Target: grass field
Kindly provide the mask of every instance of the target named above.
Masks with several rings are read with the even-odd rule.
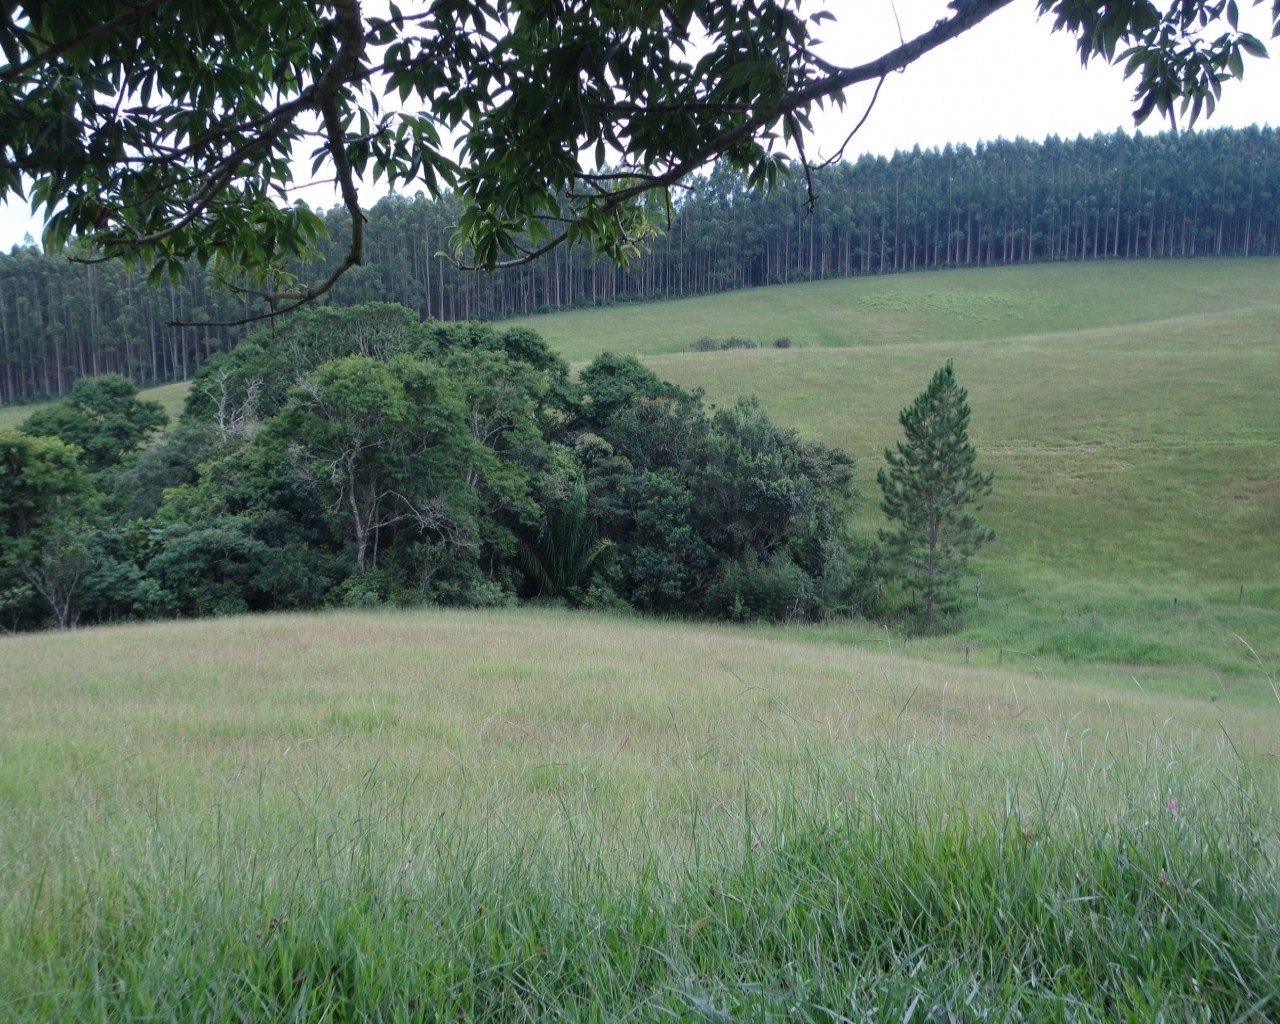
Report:
[[[21,425],[30,413],[31,407],[26,405],[9,405],[0,407],[0,429],[15,429]]]
[[[988,648],[1015,647],[1039,656],[1142,664],[1198,661],[1211,671],[1248,671],[1252,662],[1239,637],[1261,646],[1272,663],[1280,659],[1280,422],[1275,410],[1275,383],[1280,377],[1280,299],[1273,288],[1280,260],[1053,265],[919,274],[807,284],[647,305],[565,313],[526,320],[578,364],[605,348],[638,355],[659,375],[705,391],[712,404],[757,392],[778,421],[857,455],[866,496],[859,522],[868,536],[881,524],[874,477],[884,449],[901,437],[897,417],[944,361],[953,358],[974,410],[970,434],[997,483],[984,519],[999,535],[977,563],[984,600],[966,613],[965,635]],[[736,335],[760,339],[762,349],[695,353],[688,348],[697,337]],[[771,348],[773,337],[790,336],[791,349]]]
[[[874,347],[914,342],[981,342],[1100,328],[1115,328],[1204,315],[1211,321],[1222,313],[1277,308],[1275,282],[1280,259],[1251,259],[1053,264],[932,272],[826,281],[733,292],[711,296],[530,317],[515,323],[540,331],[573,363],[586,362],[601,350],[650,355],[687,352],[698,337],[744,336],[770,346],[777,337],[789,337],[795,347]]]
[[[1280,298],[1274,290],[1280,259],[1063,264],[911,274],[757,289],[718,296],[543,316],[525,320],[578,366],[605,349],[641,355],[657,373],[689,387],[704,387],[712,404],[755,391],[779,421],[857,455],[865,498],[857,522],[869,538],[881,524],[874,477],[884,449],[899,437],[897,417],[943,361],[953,357],[974,411],[971,435],[998,483],[983,518],[999,535],[976,564],[976,588],[959,637],[977,661],[1000,662],[1003,648],[1044,667],[1065,659],[1183,671],[1190,687],[1217,687],[1220,675],[1257,673],[1256,653],[1265,665],[1280,665],[1280,423],[1275,406],[1275,382],[1280,379]],[[694,353],[689,348],[698,337],[735,335],[760,339],[763,349]],[[186,387],[179,383],[150,391],[176,418]],[[918,652],[953,653],[954,642],[919,644]],[[0,409],[0,425],[18,422],[27,409]],[[772,338],[790,336],[793,348],[774,349]]]
[[[956,634],[924,639],[863,622],[784,628],[711,626],[595,616],[535,607],[503,612],[410,611],[246,617],[0,637],[0,1019],[4,1022],[611,1022],[1274,1021],[1280,1010],[1280,455],[1277,261],[1016,268],[840,282],[531,320],[579,365],[603,348],[640,353],[657,372],[723,400],[757,390],[780,421],[858,454],[865,488],[902,408],[951,357],[974,405],[973,436],[998,482],[987,516],[1001,536],[977,565],[984,584]],[[701,335],[791,336],[794,348],[692,354],[688,342]],[[859,527],[878,524],[870,496]]]
[[[182,409],[189,386],[186,382],[179,382],[146,389],[142,397],[154,401],[159,401],[169,416],[171,424],[176,422]],[[0,405],[0,428],[17,428],[29,415],[33,406],[27,405]]]
[[[1280,1001],[1280,857],[1277,769],[1280,696],[1268,680],[1203,697],[1157,676],[1124,685],[1079,671],[1068,681],[1025,668],[940,667],[895,649],[852,643],[841,626],[789,631],[696,627],[528,609],[502,613],[422,611],[226,619],[11,637],[0,640],[0,989],[5,1021],[472,1021],[1271,1020]]]

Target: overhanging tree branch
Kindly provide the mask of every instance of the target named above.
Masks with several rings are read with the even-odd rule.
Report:
[[[815,28],[832,14],[809,15],[799,0],[621,0],[607,5],[550,0],[436,0],[418,10],[366,19],[359,0],[38,0],[16,0],[0,23],[0,195],[27,195],[46,212],[45,244],[55,250],[81,238],[102,255],[148,263],[155,277],[179,277],[189,260],[214,265],[244,294],[270,307],[245,319],[272,316],[325,294],[364,254],[357,182],[366,175],[425,186],[432,194],[456,184],[465,205],[454,253],[457,262],[488,268],[525,263],[560,245],[589,240],[600,253],[624,259],[657,225],[647,194],[667,190],[711,161],[724,158],[758,187],[768,187],[788,164],[770,135],[781,124],[806,166],[807,110],[867,81],[877,83],[969,31],[1012,0],[953,0],[931,27],[872,60],[846,68],[819,54]],[[1212,112],[1224,80],[1241,75],[1244,58],[1266,55],[1261,42],[1238,29],[1236,4],[1228,0],[1038,0],[1038,10],[1077,38],[1082,56],[1122,61],[1137,84],[1137,115]],[[327,162],[352,228],[346,255],[316,283],[281,287],[286,265],[308,254],[324,225],[307,206],[284,206],[293,182],[290,153],[316,132],[324,141],[313,173]],[[447,132],[461,132],[461,168],[442,151]],[[410,109],[384,113],[389,95]],[[594,151],[594,169],[583,168],[579,155]]]

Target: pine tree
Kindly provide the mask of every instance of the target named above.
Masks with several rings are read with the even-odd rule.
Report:
[[[938,613],[955,606],[959,583],[969,559],[982,544],[994,539],[994,532],[981,528],[972,512],[981,509],[980,500],[992,491],[993,475],[975,470],[976,451],[967,437],[970,414],[966,390],[956,383],[951,360],[934,375],[927,388],[899,416],[907,440],[884,452],[889,467],[880,469],[876,477],[883,493],[881,508],[897,529],[881,531],[880,538],[901,581],[921,593],[924,620],[931,624]]]

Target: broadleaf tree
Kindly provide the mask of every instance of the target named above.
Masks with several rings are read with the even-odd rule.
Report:
[[[882,80],[971,29],[1013,0],[936,0],[938,18],[928,29],[859,64],[840,64],[820,45],[825,23],[837,16],[807,0],[622,0],[609,4],[546,0],[435,0],[375,13],[365,0],[278,0],[258,5],[222,0],[15,0],[0,21],[0,197],[28,196],[47,218],[43,241],[54,250],[82,238],[102,257],[131,256],[159,278],[180,276],[190,259],[216,266],[230,283],[269,302],[262,316],[314,298],[364,258],[363,221],[357,187],[363,176],[434,194],[454,188],[464,203],[454,244],[459,260],[488,268],[532,258],[563,242],[590,241],[602,253],[625,260],[670,209],[670,186],[720,158],[764,188],[788,170],[790,145],[804,164],[810,111],[820,104],[844,105],[850,87]],[[1238,0],[1036,0],[1034,10],[1077,38],[1081,55],[1122,62],[1135,83],[1136,117],[1211,112],[1225,81],[1243,74],[1245,58],[1265,56],[1264,43],[1238,28]],[[292,280],[283,268],[326,231],[324,221],[297,196],[292,158],[311,151],[314,177],[335,180],[350,220],[348,250],[320,280]],[[1280,23],[1280,0],[1254,0],[1269,5],[1274,35]]]
[[[434,365],[401,354],[386,364],[367,356],[349,356],[324,363],[294,390],[294,405],[274,421],[263,436],[269,442],[274,435],[290,447],[301,472],[328,498],[333,514],[348,525],[354,542],[355,570],[362,577],[375,562],[383,535],[401,523],[459,546],[470,543],[473,496],[466,488],[466,472],[486,454],[467,432],[461,401],[452,382]]]
[[[895,526],[879,535],[900,581],[916,590],[919,609],[926,623],[931,625],[939,613],[952,609],[969,558],[984,544],[994,539],[994,532],[981,527],[973,513],[981,509],[981,500],[993,490],[993,475],[976,469],[976,450],[968,438],[970,415],[966,390],[957,383],[953,363],[949,360],[932,378],[927,388],[899,416],[906,439],[884,453],[888,466],[877,471],[877,479],[883,495],[880,508]]]
[[[39,596],[53,613],[60,629],[73,628],[79,617],[76,600],[77,587],[91,567],[89,511],[93,493],[78,459],[79,449],[53,437],[29,436],[16,431],[0,429],[0,608],[20,591]]]
[[[90,472],[98,472],[120,464],[134,456],[154,433],[167,425],[169,417],[159,402],[138,398],[138,385],[118,374],[105,374],[95,377],[84,377],[77,380],[66,398],[37,409],[23,423],[22,432],[34,436],[55,437],[79,449],[82,463]]]

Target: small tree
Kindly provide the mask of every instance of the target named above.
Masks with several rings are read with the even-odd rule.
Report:
[[[880,469],[876,477],[883,493],[881,508],[897,529],[881,531],[880,536],[895,571],[905,583],[921,591],[925,622],[932,623],[937,613],[953,605],[959,580],[970,558],[982,544],[994,539],[994,532],[981,528],[972,512],[981,509],[980,499],[992,492],[993,476],[975,470],[976,452],[967,437],[970,414],[966,390],[957,384],[951,360],[934,375],[929,385],[899,417],[907,439],[884,453],[889,467]]]
[[[59,628],[69,629],[78,623],[77,589],[85,574],[93,568],[90,516],[91,487],[78,461],[79,449],[54,438],[27,435],[0,428],[0,606],[8,606],[24,594],[38,594],[55,614]]]
[[[118,373],[76,380],[67,398],[36,410],[30,415],[20,430],[29,436],[54,437],[81,450],[80,460],[87,470],[95,473],[117,465],[133,456],[155,432],[168,424],[169,416],[158,402],[138,398],[138,386]]]

